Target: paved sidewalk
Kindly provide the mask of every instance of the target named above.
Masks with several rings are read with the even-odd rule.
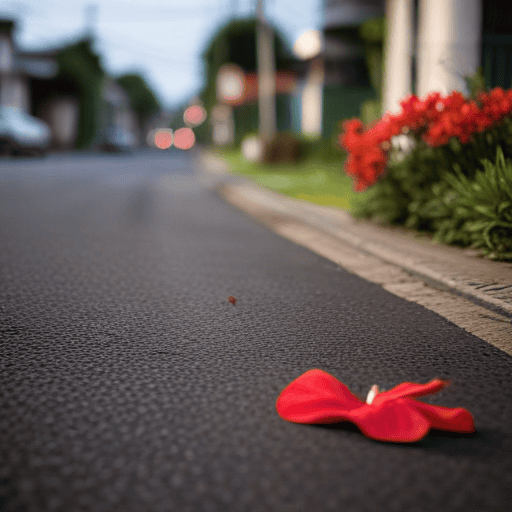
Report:
[[[315,250],[320,241],[313,241],[321,232],[355,250],[348,264],[341,254],[348,251],[341,248],[324,251],[323,255],[362,276],[376,282],[381,282],[389,290],[409,293],[396,293],[414,301],[418,291],[411,292],[411,282],[404,282],[403,276],[404,272],[434,288],[467,299],[453,304],[460,313],[463,308],[466,314],[481,324],[486,316],[482,309],[488,310],[491,321],[490,328],[484,328],[484,333],[497,329],[501,332],[498,342],[492,332],[488,337],[478,330],[464,327],[509,353],[512,353],[512,269],[512,263],[492,261],[481,257],[477,251],[438,244],[426,237],[397,228],[380,227],[366,220],[356,220],[346,211],[317,205],[278,194],[238,176],[230,175],[226,163],[208,152],[201,154],[200,161],[205,171],[217,177],[217,187],[224,198],[265,223],[281,234]],[[382,275],[375,275],[375,271],[368,273],[369,266]],[[393,273],[393,267],[402,271]],[[379,266],[375,258],[384,264]],[[360,265],[352,265],[357,259]],[[446,306],[442,304],[440,314]]]

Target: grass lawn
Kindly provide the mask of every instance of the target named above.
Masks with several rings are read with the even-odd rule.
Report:
[[[235,150],[216,151],[216,155],[224,159],[229,166],[232,173],[242,175],[265,187],[294,198],[300,199],[326,206],[332,206],[349,210],[355,203],[357,194],[353,191],[352,180],[344,174],[342,157],[338,162],[326,162],[318,158],[313,157],[303,162],[296,164],[288,164],[268,165],[250,162],[245,159],[239,151]]]

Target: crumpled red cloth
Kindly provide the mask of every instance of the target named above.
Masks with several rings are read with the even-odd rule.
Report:
[[[287,421],[305,424],[326,424],[347,421],[354,423],[365,436],[375,440],[391,442],[415,442],[427,435],[430,429],[436,429],[464,433],[471,433],[475,431],[474,420],[470,412],[463,408],[451,408],[423,403],[414,398],[436,393],[448,385],[448,381],[434,379],[425,384],[405,382],[387,391],[377,393],[370,404],[358,398],[344,384],[328,373],[318,369],[312,369],[297,378],[282,391],[277,400],[276,407],[278,414]]]

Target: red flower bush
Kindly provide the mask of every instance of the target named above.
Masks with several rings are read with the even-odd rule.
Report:
[[[401,112],[395,115],[388,113],[374,125],[366,129],[359,119],[354,119],[344,122],[342,126],[343,132],[339,138],[340,145],[348,152],[345,168],[346,173],[353,177],[356,191],[361,191],[374,184],[385,171],[388,161],[392,138],[402,133],[410,134],[431,147],[445,146],[453,136],[463,144],[470,142],[475,134],[483,132],[495,126],[512,113],[512,89],[506,91],[498,87],[486,93],[482,93],[474,100],[467,99],[460,92],[455,91],[444,97],[438,92],[432,93],[421,99],[414,95],[409,95],[400,102]]]
[[[308,371],[289,384],[281,393],[276,402],[276,408],[279,415],[287,421],[304,424],[326,424],[347,421],[354,423],[364,435],[375,440],[391,442],[415,442],[426,436],[430,429],[434,429],[464,433],[473,433],[475,429],[473,417],[465,408],[451,408],[428,404],[414,400],[418,397],[436,393],[448,385],[446,381],[435,379],[425,384],[405,382],[387,391],[379,392],[377,386],[373,386],[365,403],[357,397],[346,386],[331,375],[317,368]]]
[[[387,141],[393,136],[399,133],[400,126],[390,122],[382,121],[376,124],[369,130],[365,132],[361,121],[354,119],[343,123],[343,128],[345,132],[340,138],[340,142],[349,152],[345,168],[347,173],[355,178],[355,190],[363,190],[374,183],[380,175],[384,173],[387,161],[387,156],[384,144]]]

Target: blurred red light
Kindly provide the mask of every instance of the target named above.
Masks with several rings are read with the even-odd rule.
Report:
[[[168,129],[161,129],[156,131],[154,138],[154,142],[156,147],[160,149],[168,149],[173,143],[173,135],[172,130]]]
[[[191,128],[185,127],[175,130],[174,137],[174,144],[177,149],[187,150],[193,147],[195,143],[195,135]]]
[[[197,126],[201,124],[205,121],[206,117],[206,112],[204,108],[198,105],[194,105],[187,108],[184,113],[184,119],[185,123],[187,123],[192,126]]]

